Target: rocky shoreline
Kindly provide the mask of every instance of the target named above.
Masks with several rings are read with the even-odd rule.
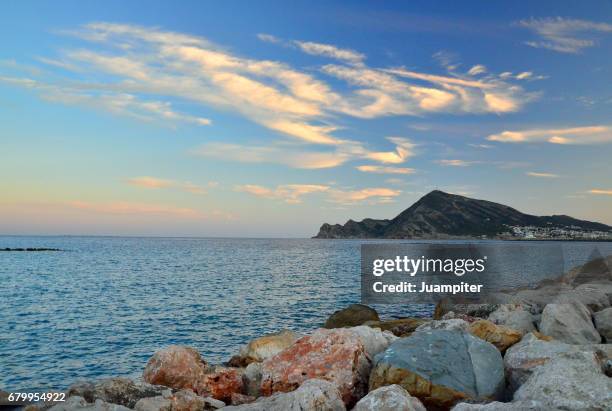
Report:
[[[304,336],[287,330],[253,339],[225,364],[216,366],[207,363],[194,348],[182,346],[170,346],[157,351],[145,365],[141,380],[135,381],[121,377],[73,384],[67,391],[67,400],[61,403],[28,405],[25,410],[159,411],[193,411],[222,409],[227,411],[302,410],[372,410],[461,410],[612,410],[612,280],[609,269],[612,265],[612,256],[597,263],[590,263],[567,274],[558,281],[507,295],[501,304],[462,305],[438,304],[433,319],[411,318],[381,320],[374,309],[357,303],[332,314],[323,326]]]

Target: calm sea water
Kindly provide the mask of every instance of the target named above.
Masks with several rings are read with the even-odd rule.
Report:
[[[0,388],[9,391],[63,390],[75,380],[116,376],[139,376],[147,360],[156,349],[171,344],[185,344],[197,348],[208,362],[217,363],[227,360],[247,341],[262,334],[286,328],[298,331],[308,331],[321,325],[330,313],[351,303],[360,301],[360,240],[138,238],[92,237],[0,237],[0,247],[50,247],[68,250],[64,252],[0,252]],[[387,306],[376,307],[385,317],[430,315],[432,306]],[[590,254],[585,249],[604,248],[603,253],[612,253],[612,243],[569,243],[564,245],[574,257],[571,264],[578,264]],[[509,243],[499,242],[501,248]]]

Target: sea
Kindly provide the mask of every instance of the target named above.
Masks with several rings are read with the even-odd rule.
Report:
[[[227,360],[252,338],[283,329],[307,332],[321,326],[332,312],[360,301],[360,250],[362,244],[383,241],[292,239],[169,238],[44,236],[0,236],[0,248],[57,248],[64,251],[46,252],[0,252],[0,389],[11,392],[43,392],[63,390],[76,381],[115,376],[139,378],[148,358],[157,350],[172,343],[195,347],[209,363],[217,364]],[[565,269],[584,263],[596,248],[602,255],[612,254],[612,243],[558,243],[570,257]],[[433,305],[383,305],[375,306],[383,318],[431,315]],[[501,253],[517,253],[516,242],[486,241],[487,246],[495,245]],[[531,283],[538,279],[516,276],[516,282]],[[529,242],[532,247],[550,247],[550,242]]]

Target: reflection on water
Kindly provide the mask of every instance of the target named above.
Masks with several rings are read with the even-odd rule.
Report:
[[[243,343],[254,337],[284,328],[306,331],[320,326],[331,312],[360,300],[360,241],[344,240],[304,240],[74,237],[0,237],[0,247],[51,247],[69,250],[65,252],[0,252],[0,371],[0,386],[5,390],[38,391],[65,388],[77,379],[119,375],[136,376],[140,374],[148,357],[158,348],[170,344],[184,344],[196,347],[207,360],[214,363],[229,359]],[[387,306],[375,307],[385,316],[429,315],[432,306]],[[577,251],[573,263],[579,263],[584,251]],[[577,243],[565,244],[573,251]],[[599,243],[598,246],[610,247],[610,243]]]

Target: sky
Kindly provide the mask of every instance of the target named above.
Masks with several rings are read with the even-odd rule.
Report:
[[[392,218],[432,189],[503,203],[527,213],[542,215],[560,214],[612,224],[612,3],[607,1],[477,2],[244,1],[226,2],[21,1],[3,3],[0,22],[0,234],[53,234],[266,237],[308,237],[316,234],[320,225],[372,218]]]

